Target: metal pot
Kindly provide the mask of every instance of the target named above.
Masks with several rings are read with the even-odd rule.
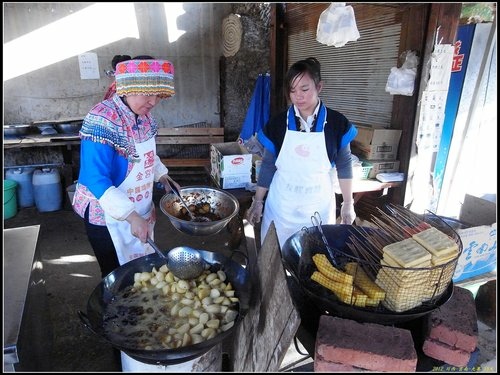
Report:
[[[103,316],[108,305],[119,292],[134,283],[134,273],[139,272],[150,272],[153,267],[161,267],[166,261],[160,257],[156,253],[136,259],[121,266],[105,277],[92,293],[87,304],[87,312],[78,311],[79,316],[84,325],[94,333],[102,338],[116,348],[124,352],[131,357],[141,362],[152,364],[172,365],[195,359],[206,352],[232,333],[235,328],[242,320],[248,311],[252,288],[248,268],[221,254],[209,251],[199,250],[203,259],[214,269],[222,269],[233,286],[239,299],[239,314],[233,327],[204,342],[175,349],[155,350],[145,350],[134,347],[126,347],[116,342],[106,334],[103,325]]]
[[[82,126],[82,121],[75,121],[77,122],[62,123],[58,123],[54,124],[55,127],[58,132],[64,134],[77,134],[80,130]]]
[[[3,130],[4,128],[4,136],[9,137],[14,137],[19,136],[26,135],[30,132],[31,128],[31,125],[27,124],[14,124],[12,125],[4,125]]]
[[[283,265],[303,292],[316,306],[322,313],[330,313],[345,318],[359,321],[390,325],[410,321],[426,315],[445,303],[451,298],[453,291],[453,285],[451,281],[443,293],[417,307],[404,312],[394,312],[381,306],[374,308],[365,308],[353,306],[343,303],[334,297],[330,291],[310,279],[315,267],[311,257],[316,253],[323,253],[329,257],[326,247],[322,240],[320,232],[316,226],[302,229],[287,239],[281,250]],[[336,255],[340,259],[348,257],[352,261],[354,256],[348,246],[351,242],[349,237],[355,233],[350,225],[320,225],[330,247],[336,251]],[[377,229],[366,227],[365,231],[369,232]],[[305,301],[296,301],[301,307]],[[363,239],[358,236],[359,241]]]
[[[160,209],[169,219],[175,228],[181,232],[195,236],[203,236],[215,234],[221,231],[239,211],[239,202],[232,194],[220,189],[204,186],[189,186],[181,188],[179,192],[184,198],[188,205],[193,204],[209,203],[211,208],[211,212],[222,218],[220,220],[204,222],[184,220],[179,218],[181,209],[183,206],[178,198],[175,194],[171,193],[164,195],[160,201]]]

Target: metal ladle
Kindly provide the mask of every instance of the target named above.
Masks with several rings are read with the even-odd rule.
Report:
[[[201,275],[205,269],[205,262],[198,251],[192,248],[185,246],[176,247],[170,250],[165,254],[161,251],[151,238],[147,237],[147,242],[151,245],[158,255],[167,260],[167,266],[172,273],[177,277],[184,280],[194,279]]]

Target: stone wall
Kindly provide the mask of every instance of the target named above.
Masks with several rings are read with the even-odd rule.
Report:
[[[133,12],[138,30],[138,38],[127,37],[111,42],[102,42],[93,47],[4,81],[4,124],[27,123],[67,118],[84,117],[93,105],[100,101],[112,80],[104,71],[111,69],[111,58],[118,53],[131,55],[148,54],[173,61],[175,68],[176,96],[159,104],[153,111],[161,127],[168,127],[206,122],[213,126],[225,126],[226,141],[235,141],[240,132],[258,75],[269,71],[269,3],[183,3],[183,14],[179,15],[175,22],[179,30],[185,32],[175,41],[169,42],[165,12],[160,3],[133,3]],[[29,35],[89,8],[92,3],[4,3],[4,52],[6,44],[18,42]],[[80,33],[88,34],[101,23],[89,17],[83,25],[74,25],[50,40],[44,40],[31,48],[21,48],[3,62],[17,63],[27,60],[36,61],[47,54],[55,54],[58,49],[68,48]],[[62,156],[59,148],[42,148],[4,149],[5,166],[32,164],[36,161],[47,163],[62,162]],[[231,13],[240,14],[243,28],[241,47],[234,57],[225,58],[222,53],[222,20]],[[95,52],[98,57],[100,79],[82,80],[80,76],[78,53]],[[161,146],[159,152],[165,152]]]
[[[236,141],[241,130],[253,93],[256,81],[259,75],[270,71],[269,61],[270,57],[270,3],[239,3],[232,5],[232,13],[240,15],[243,28],[243,34],[240,49],[234,56],[228,57],[221,56],[222,110],[222,119],[225,129],[225,137],[227,141]]]

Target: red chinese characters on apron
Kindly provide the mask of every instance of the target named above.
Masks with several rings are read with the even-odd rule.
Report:
[[[262,221],[261,230],[261,238],[263,242],[271,222],[274,221],[280,246],[293,234],[304,227],[312,226],[311,218],[316,211],[319,213],[323,224],[335,223],[335,196],[330,175],[332,167],[327,153],[324,132],[300,132],[287,129],[281,150],[276,161],[277,170],[270,186]]]
[[[156,146],[154,137],[144,142],[135,144],[138,157],[133,163],[132,169],[123,182],[117,188],[125,193],[135,205],[135,211],[148,221],[152,234],[155,223],[155,210],[153,202],[154,166],[154,158],[156,151]],[[109,215],[105,213],[106,224],[116,249],[117,255],[120,265],[122,265],[132,260],[154,252],[150,245],[143,243],[136,237],[132,235],[130,224],[125,220],[121,221],[113,218]]]

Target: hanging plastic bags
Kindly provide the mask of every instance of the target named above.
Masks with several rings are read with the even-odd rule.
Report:
[[[401,68],[392,67],[386,86],[385,91],[390,93],[392,95],[399,95],[412,96],[413,94],[418,63],[418,59],[414,51],[408,51],[404,52],[405,60]]]
[[[317,31],[317,41],[328,46],[343,47],[348,41],[356,41],[360,36],[356,23],[354,13],[352,6],[345,6],[346,3],[332,3],[326,10],[321,13],[318,24]]]

